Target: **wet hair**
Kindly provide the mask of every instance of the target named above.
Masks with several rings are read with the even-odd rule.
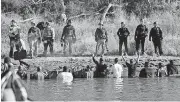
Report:
[[[103,58],[100,58],[100,62],[104,61]]]
[[[67,23],[71,23],[73,21],[69,20],[68,19]]]
[[[148,67],[149,63],[150,62],[145,62],[144,66],[147,67]]]
[[[10,57],[5,57],[4,59],[4,63],[11,63],[11,61]]]
[[[67,66],[64,66],[63,68],[63,72],[67,72]]]
[[[143,21],[142,17],[140,20],[141,21]]]
[[[22,67],[21,64],[18,68],[19,71]]]
[[[44,23],[48,26],[50,25],[49,22]]]
[[[130,63],[133,63],[133,59],[130,59]]]
[[[114,62],[115,61],[116,64],[118,62],[118,58],[115,58]]]
[[[159,68],[163,66],[162,63],[158,63]]]
[[[88,69],[91,67],[88,65],[85,67]]]
[[[170,60],[170,63],[173,64],[174,63],[173,60]]]

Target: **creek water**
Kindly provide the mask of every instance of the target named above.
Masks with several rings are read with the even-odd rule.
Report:
[[[72,83],[62,83],[61,81],[57,80],[46,80],[42,81],[32,80],[24,80],[24,83],[26,87],[29,96],[32,100],[39,101],[113,101],[165,101],[180,101],[180,78],[170,77],[165,77],[161,78],[124,78],[120,79],[110,78],[93,78],[95,79],[78,78],[74,79]]]

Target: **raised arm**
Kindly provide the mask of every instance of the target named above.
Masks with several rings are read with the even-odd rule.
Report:
[[[139,63],[140,55],[139,53],[138,55],[138,59],[137,57],[136,63]]]
[[[97,64],[98,64],[98,62],[95,58],[94,53],[92,58],[94,63]]]

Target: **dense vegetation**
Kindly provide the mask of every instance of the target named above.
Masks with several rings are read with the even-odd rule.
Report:
[[[9,50],[9,46],[7,42],[9,42],[8,36],[7,36],[10,20],[14,19],[18,21],[21,27],[24,34],[22,37],[25,41],[27,38],[27,30],[29,29],[30,25],[28,21],[31,18],[37,22],[44,20],[45,21],[51,21],[54,28],[55,26],[56,34],[55,49],[58,52],[63,49],[58,46],[60,42],[59,41],[62,31],[64,23],[62,21],[62,14],[64,14],[69,18],[73,18],[73,25],[75,26],[78,39],[77,43],[74,46],[74,53],[83,54],[88,54],[93,53],[95,48],[94,33],[98,23],[100,17],[104,12],[109,4],[113,4],[108,11],[106,15],[105,27],[108,31],[109,35],[109,45],[111,53],[117,52],[118,48],[118,40],[116,34],[119,27],[121,21],[125,22],[131,33],[131,35],[129,38],[129,42],[130,54],[134,54],[134,42],[133,38],[135,29],[139,22],[139,18],[145,18],[149,30],[152,26],[152,22],[157,21],[159,22],[159,26],[162,28],[164,36],[164,42],[169,42],[163,45],[166,55],[180,55],[179,45],[180,43],[179,37],[180,33],[180,8],[176,1],[178,0],[1,0],[1,9],[2,13],[1,18],[2,16],[1,22],[2,21],[1,25],[2,31],[2,48],[1,53],[6,55]],[[147,41],[147,53],[152,55],[153,49],[152,43]]]

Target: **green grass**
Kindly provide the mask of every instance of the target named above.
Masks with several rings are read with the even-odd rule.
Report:
[[[150,17],[145,20],[145,22],[149,30],[153,27],[152,22],[157,21],[163,32],[163,48],[162,46],[165,55],[179,56],[180,54],[180,23],[180,19],[178,16],[167,12],[168,13],[158,14],[154,14]],[[120,26],[120,22],[124,21],[129,30],[131,34],[128,38],[128,42],[129,54],[132,54],[131,55],[135,53],[135,48],[134,33],[136,28],[139,23],[139,19],[137,18],[133,15],[128,19],[127,18],[122,11],[120,11],[116,14],[114,19],[106,19],[104,23],[104,27],[107,29],[109,41],[108,44],[109,50],[111,54],[118,54],[118,39],[117,34],[116,34]],[[98,26],[99,19],[95,18],[89,18],[85,20],[73,20],[73,21],[72,25],[76,28],[77,41],[73,46],[73,54],[78,55],[85,55],[94,53],[96,44],[94,36],[95,31]],[[21,21],[21,17],[17,15],[12,15],[6,16],[3,14],[0,16],[2,17],[1,22],[1,54],[4,55],[8,55],[9,51],[8,27],[10,23],[11,20],[14,19],[18,21]],[[66,24],[57,25],[59,24],[51,23],[52,27],[55,27],[56,37],[54,45],[54,49],[56,53],[62,53],[63,48],[60,45],[60,40],[63,28]],[[22,39],[25,40],[27,46],[28,46],[27,39],[27,34],[28,30],[30,27],[30,22],[25,22],[23,23],[18,23],[19,25],[22,29],[23,34],[22,35]],[[151,55],[153,54],[154,48],[152,42],[149,42],[147,37],[145,46],[146,52],[147,54]],[[40,49],[40,53],[43,53],[43,46],[41,43]],[[41,17],[37,17],[39,18],[34,20],[37,22],[42,21],[43,21],[43,19],[39,19]],[[28,49],[29,51],[29,47],[27,47]]]

